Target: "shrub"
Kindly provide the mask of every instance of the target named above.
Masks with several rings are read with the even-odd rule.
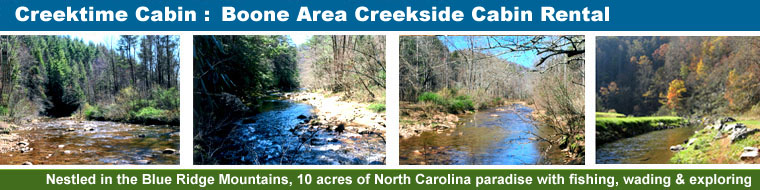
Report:
[[[179,96],[180,98],[179,92],[177,88],[171,88],[167,89],[157,89],[153,92],[153,96],[155,101],[155,106],[162,109],[178,109],[179,107],[180,101]]]
[[[0,105],[0,116],[4,116],[8,114],[9,109],[5,106]]]
[[[135,118],[140,119],[161,119],[167,111],[166,110],[158,109],[157,109],[153,107],[145,107],[143,108],[142,108],[134,114]]]
[[[90,104],[85,104],[83,107],[83,111],[85,118],[92,118],[97,117],[101,115],[98,107],[89,105]]]
[[[453,89],[443,89],[438,93],[430,92],[426,92],[420,95],[418,99],[421,102],[429,102],[444,107],[448,112],[453,113],[462,113],[466,111],[473,110],[475,106],[475,104],[471,96],[463,95],[457,95],[457,91]],[[443,96],[439,94],[446,94]]]
[[[443,99],[439,94],[432,92],[425,92],[419,96],[418,100],[421,102],[430,102],[438,104],[441,104],[443,100]]]
[[[449,112],[456,113],[460,113],[475,109],[474,108],[473,100],[469,99],[460,99],[459,97],[455,99],[451,101],[451,102],[448,106]]]
[[[381,103],[375,103],[377,104],[372,104],[368,106],[368,109],[373,111],[376,112],[384,112],[386,108],[386,105]]]

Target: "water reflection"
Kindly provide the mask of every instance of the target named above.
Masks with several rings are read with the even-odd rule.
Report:
[[[681,144],[695,133],[696,127],[683,127],[681,128],[669,129],[654,131],[629,138],[626,138],[602,145],[597,148],[597,158],[596,162],[600,164],[667,164],[674,153],[668,149],[673,145]]]
[[[535,122],[529,119],[532,109],[518,104],[481,111],[465,116],[460,120],[464,121],[455,129],[440,133],[434,132],[424,132],[420,136],[403,139],[400,143],[400,164],[417,164],[450,165],[456,164],[473,165],[509,165],[538,164],[555,160],[553,159],[544,159],[541,155],[542,144],[535,140],[532,135],[546,130],[539,130],[534,126]]]

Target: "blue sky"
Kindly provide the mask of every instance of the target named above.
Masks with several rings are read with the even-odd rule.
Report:
[[[529,68],[533,68],[533,64],[537,61],[538,57],[536,54],[536,51],[520,52],[509,52],[504,48],[495,48],[488,50],[483,50],[489,52],[492,54],[503,54],[499,56],[499,57],[505,60],[519,64]],[[439,36],[439,39],[448,47],[450,51],[466,49],[470,47],[469,43],[468,36]],[[491,46],[495,46],[495,43],[491,36],[476,36],[476,41],[475,46],[482,48]],[[529,36],[494,36],[501,41],[523,40],[533,38]]]
[[[111,35],[99,33],[91,33],[93,34],[77,35],[69,35],[70,38],[75,39],[81,39],[85,41],[85,43],[94,42],[92,43],[99,44],[108,44],[110,38],[115,47],[118,42],[118,39],[121,37],[118,35]]]
[[[304,43],[314,35],[287,35],[293,42],[294,43],[298,46],[299,46]]]

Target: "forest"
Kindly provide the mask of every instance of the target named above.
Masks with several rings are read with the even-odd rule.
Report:
[[[385,36],[356,36],[344,35],[322,36],[298,36],[302,40],[296,43],[295,36],[194,36],[194,155],[196,164],[381,164],[385,162],[384,142],[385,126]]]
[[[596,81],[597,141],[599,146],[611,142],[604,148],[610,148],[623,141],[618,138],[633,137],[629,142],[642,137],[636,136],[645,133],[650,136],[663,135],[660,139],[673,139],[664,141],[633,143],[647,146],[650,153],[644,155],[665,155],[658,159],[650,159],[649,162],[694,163],[737,163],[741,147],[730,143],[726,146],[716,146],[723,143],[721,137],[725,134],[752,134],[760,115],[760,63],[756,59],[760,50],[760,38],[754,37],[699,36],[690,37],[670,36],[638,36],[636,37],[598,37],[597,42],[597,76]],[[747,126],[746,131],[723,130],[720,134],[713,134],[713,129],[695,135],[692,131],[702,129],[716,124],[721,128],[727,125]],[[690,145],[686,152],[680,149],[696,142],[704,145],[700,149]],[[734,153],[719,154],[707,153],[713,151],[730,151],[725,149],[733,149]],[[710,155],[726,155],[727,158],[706,158]],[[710,139],[700,139],[700,134],[711,135]],[[667,129],[657,133],[648,133],[649,131]],[[610,158],[621,156],[612,154]],[[757,137],[749,135],[751,140]],[[630,158],[634,160],[642,158]]]
[[[581,36],[403,36],[400,40],[400,125],[402,163],[411,164],[546,164],[583,163],[584,132],[583,91],[585,39]],[[466,160],[451,159],[459,152],[469,152]],[[503,154],[524,154],[528,154],[504,158]],[[503,146],[487,143],[503,141]],[[455,147],[451,150],[440,150],[449,148]]]
[[[111,131],[98,131],[116,127],[125,130],[150,130],[148,129],[133,129],[120,123],[129,123],[141,125],[179,125],[179,44],[177,36],[148,36],[124,35],[122,36],[109,36],[101,41],[85,41],[81,38],[69,36],[0,36],[0,126],[6,135],[13,135],[15,140],[20,141],[19,146],[0,146],[0,153],[11,151],[29,152],[34,149],[43,152],[48,150],[44,143],[53,143],[41,140],[30,145],[30,141],[38,138],[49,139],[45,131],[52,130],[63,130],[67,132],[92,131],[82,135],[89,136],[95,133],[110,134]],[[58,134],[63,139],[61,143],[74,143],[70,134]],[[83,160],[59,160],[46,163],[72,164]],[[43,132],[29,132],[32,128]],[[134,142],[111,142],[129,144]],[[92,121],[111,121],[109,122],[90,122]]]
[[[753,113],[760,113],[760,76],[760,62],[755,60],[760,43],[760,39],[751,37],[721,37],[603,37],[598,39],[597,66],[597,111],[614,110],[619,113],[641,116],[652,115],[677,115],[681,116],[735,113],[739,114],[754,110]]]

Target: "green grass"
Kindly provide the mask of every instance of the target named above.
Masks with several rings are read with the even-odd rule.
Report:
[[[686,147],[686,149],[678,152],[670,159],[670,163],[679,164],[729,164],[742,162],[739,157],[743,151],[744,147],[757,147],[760,143],[760,134],[757,133],[749,136],[747,138],[739,140],[733,143],[727,142],[729,137],[724,137],[717,140],[713,139],[719,131],[714,130],[704,129],[703,130],[695,134],[690,138],[696,138],[694,145]],[[725,143],[721,143],[722,140]]]
[[[602,112],[596,112],[596,116],[597,118],[604,117],[625,117],[625,115],[623,114],[618,113]]]
[[[369,110],[379,113],[380,112],[384,112],[386,109],[386,105],[381,103],[377,103],[373,104],[370,104],[368,107]]]
[[[609,142],[623,138],[630,137],[655,130],[659,127],[659,123],[661,123],[665,126],[678,126],[687,121],[681,117],[669,116],[649,116],[647,117],[625,117],[621,118],[609,117],[600,117],[596,118],[596,131],[597,146]]]
[[[443,96],[438,93],[430,92],[423,92],[418,98],[419,102],[433,103],[437,105],[443,106],[447,112],[452,113],[463,113],[467,111],[471,111],[475,109],[475,104],[471,96],[465,95],[461,95],[450,97],[454,95],[448,96]],[[456,94],[454,93],[448,93],[451,94]]]
[[[739,121],[731,122],[727,123],[730,124],[741,123],[747,125],[748,127],[755,128],[760,128],[760,121],[756,120],[741,120]]]

